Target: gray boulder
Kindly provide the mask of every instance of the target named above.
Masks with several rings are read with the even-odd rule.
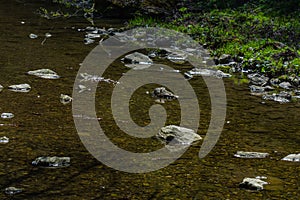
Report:
[[[167,144],[171,142],[173,143],[171,144],[189,145],[196,141],[203,139],[197,133],[191,129],[186,128],[174,125],[168,125],[170,126],[162,127],[161,129],[157,135],[157,137]]]

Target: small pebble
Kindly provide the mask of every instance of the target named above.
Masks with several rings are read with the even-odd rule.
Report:
[[[29,36],[29,38],[34,39],[38,38],[39,37],[35,34],[31,33]]]

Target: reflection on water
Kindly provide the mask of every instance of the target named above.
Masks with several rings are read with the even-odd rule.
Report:
[[[279,161],[286,155],[299,152],[300,134],[299,129],[300,103],[279,104],[274,102],[261,103],[261,99],[249,95],[247,85],[236,85],[230,79],[225,80],[228,103],[226,123],[220,139],[211,153],[203,159],[199,159],[198,154],[201,143],[194,144],[183,156],[170,166],[155,172],[144,174],[128,174],[107,167],[92,157],[83,146],[77,134],[73,121],[71,104],[60,104],[60,94],[72,95],[73,85],[80,64],[96,44],[88,45],[83,44],[84,33],[76,32],[76,28],[84,28],[90,24],[83,19],[58,20],[50,21],[39,18],[32,12],[43,4],[26,1],[1,1],[0,36],[0,83],[5,88],[0,94],[0,113],[14,113],[14,119],[0,119],[0,137],[5,136],[9,138],[9,143],[0,144],[0,199],[11,199],[3,190],[8,187],[22,188],[22,193],[16,195],[12,199],[299,199],[300,168],[299,163]],[[146,152],[159,148],[161,144],[155,138],[143,139],[134,139],[121,132],[115,124],[111,114],[109,97],[114,86],[106,82],[100,83],[97,92],[97,118],[113,142],[125,149],[137,152]],[[148,109],[154,104],[153,99],[145,93],[152,90],[157,85],[147,85],[134,92],[130,107],[134,121],[141,126],[149,123]],[[200,126],[198,132],[201,136],[205,136],[210,118],[210,104],[208,91],[203,81],[199,78],[190,80],[197,93],[201,110]],[[30,163],[39,156],[48,156],[71,157],[71,163],[69,167],[53,169],[33,167]],[[246,177],[255,177],[265,175],[270,183],[263,192],[250,192],[239,189],[238,184]],[[52,69],[62,77],[56,80],[49,80],[27,75],[26,72],[43,68]],[[178,101],[164,103],[168,116],[167,124],[179,124]],[[238,151],[254,151],[270,153],[270,157],[265,159],[240,159],[233,156]],[[7,90],[7,86],[26,83],[32,87],[29,93],[15,93]],[[95,23],[100,27],[113,27],[122,25],[121,21],[104,20]],[[113,66],[121,71],[125,69],[120,61]],[[53,35],[41,46],[45,33]],[[36,39],[29,39],[30,32],[39,35]],[[113,73],[107,72],[106,77],[116,80]],[[173,64],[175,68],[180,66]]]

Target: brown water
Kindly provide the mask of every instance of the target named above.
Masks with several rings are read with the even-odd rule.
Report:
[[[232,80],[225,80],[228,103],[226,121],[230,121],[225,126],[220,139],[210,154],[202,160],[197,157],[201,143],[195,144],[179,159],[168,167],[154,172],[142,174],[129,174],[109,168],[91,156],[80,141],[73,121],[71,104],[65,106],[59,102],[60,94],[72,94],[73,84],[80,64],[95,45],[83,45],[83,34],[75,30],[89,26],[88,22],[80,19],[56,20],[51,21],[40,18],[32,13],[44,3],[31,3],[27,1],[1,1],[0,9],[0,47],[1,51],[0,62],[0,84],[6,87],[13,84],[29,83],[33,89],[28,93],[15,93],[5,89],[0,94],[0,112],[11,112],[15,114],[14,119],[0,119],[0,136],[7,136],[11,141],[7,144],[1,144],[0,169],[0,199],[300,199],[300,164],[280,161],[285,156],[292,153],[299,153],[300,133],[299,129],[300,103],[280,104],[274,102],[260,103],[262,99],[249,95],[247,85],[235,85]],[[123,136],[116,127],[109,111],[106,107],[109,103],[109,97],[98,101],[98,117],[104,118],[100,122],[111,135],[113,141],[123,148],[140,152],[152,150],[151,145],[157,145],[153,138],[148,140],[131,140]],[[138,124],[149,123],[147,112],[154,101],[144,92],[154,86],[148,85],[135,92],[131,106],[132,115]],[[193,79],[191,83],[199,95],[201,112],[201,121],[198,133],[205,136],[210,117],[209,101],[206,87],[201,79]],[[31,163],[37,156],[71,156],[71,167],[54,169],[33,167]],[[243,177],[267,176],[270,184],[264,191],[254,192],[243,190],[238,187]],[[26,75],[27,71],[41,68],[51,68],[63,77],[56,80],[46,80]],[[233,155],[237,150],[268,152],[271,158],[249,160],[234,158]],[[178,123],[177,102],[169,102],[164,105],[169,113],[168,123]],[[115,27],[123,24],[120,20],[102,20],[95,23],[100,27]],[[23,192],[12,197],[5,195],[3,191],[8,186],[23,188]],[[28,37],[31,32],[42,36],[49,31],[53,36],[42,45],[43,36],[33,40]],[[97,94],[109,96],[113,88],[111,84],[104,84]],[[121,68],[120,63],[114,63]]]

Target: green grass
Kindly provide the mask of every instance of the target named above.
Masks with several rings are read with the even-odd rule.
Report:
[[[215,9],[199,13],[190,13],[186,7],[179,8],[179,17],[173,19],[168,21],[163,21],[149,17],[137,17],[129,21],[129,27],[142,26],[157,26],[171,29],[189,34],[197,41],[209,49],[212,57],[218,57],[223,54],[229,54],[234,57],[244,57],[243,67],[272,76],[279,76],[285,74],[290,74],[300,75],[300,60],[299,56],[300,50],[300,26],[299,13],[295,12],[290,15],[276,15],[275,11],[262,12],[267,8],[263,6],[254,8],[253,5],[244,4],[242,8],[235,9]]]

